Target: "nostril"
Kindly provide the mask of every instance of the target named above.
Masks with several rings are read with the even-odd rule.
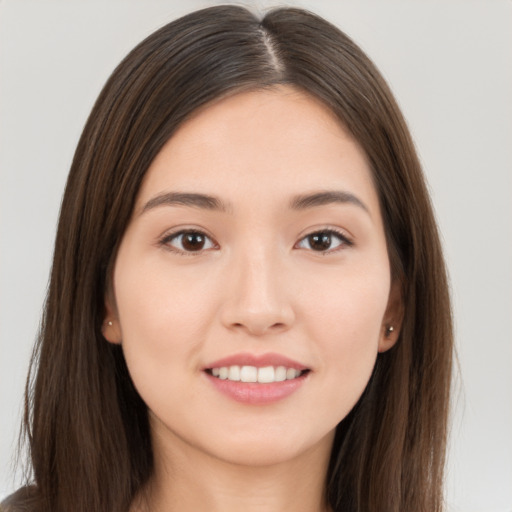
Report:
[[[232,328],[237,329],[245,329],[252,334],[259,335],[263,335],[267,333],[273,333],[281,331],[286,329],[286,323],[280,322],[270,323],[272,322],[258,322],[253,320],[246,323],[242,322],[235,322],[232,324]]]

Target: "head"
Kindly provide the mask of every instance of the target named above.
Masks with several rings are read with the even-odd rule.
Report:
[[[61,211],[51,281],[39,346],[38,372],[34,383],[33,410],[29,418],[34,472],[44,499],[57,510],[66,509],[80,497],[83,510],[125,508],[153,471],[154,457],[150,441],[151,423],[147,406],[132,380],[122,344],[128,324],[122,321],[120,291],[128,244],[136,218],[160,189],[159,168],[179,157],[179,148],[187,145],[187,129],[209,131],[221,114],[249,109],[264,98],[272,108],[263,113],[287,108],[305,118],[319,120],[319,130],[327,129],[351,147],[363,177],[378,222],[385,259],[379,259],[381,286],[376,314],[374,356],[352,404],[344,404],[339,423],[333,435],[326,492],[334,510],[439,510],[451,360],[450,315],[446,276],[434,218],[418,159],[403,119],[387,85],[366,55],[345,35],[321,18],[292,8],[269,12],[262,20],[240,7],[216,7],[193,13],[158,30],[134,49],[115,70],[98,98],[81,137],[70,172]],[[290,322],[286,312],[269,323],[282,331]],[[315,177],[299,170],[298,182],[315,184]],[[226,305],[225,322],[243,324]],[[254,175],[241,173],[240,182],[258,182]],[[232,174],[218,177],[218,183],[229,184]],[[216,180],[200,175],[209,185]]]

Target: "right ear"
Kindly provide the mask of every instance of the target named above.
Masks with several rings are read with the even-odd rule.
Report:
[[[122,340],[121,329],[117,313],[117,309],[112,306],[113,302],[113,297],[111,297],[112,293],[107,292],[105,299],[105,315],[102,326],[102,333],[106,340],[112,343],[117,344],[121,344]]]

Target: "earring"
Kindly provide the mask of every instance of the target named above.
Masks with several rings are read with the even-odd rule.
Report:
[[[394,327],[392,326],[388,326],[386,329],[385,336],[388,338],[394,331]]]
[[[112,321],[108,321],[107,324],[108,326],[112,326],[113,325]]]

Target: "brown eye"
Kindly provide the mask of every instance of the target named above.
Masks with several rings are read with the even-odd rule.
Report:
[[[312,250],[318,252],[328,252],[346,245],[352,245],[350,241],[342,234],[333,230],[325,230],[312,233],[303,238],[299,243],[298,247]]]
[[[177,252],[188,253],[198,252],[216,247],[210,237],[203,233],[198,231],[181,231],[168,236],[163,240],[163,244],[168,246]]]
[[[330,234],[319,233],[321,234],[317,234],[309,235],[308,238],[309,244],[312,249],[316,251],[321,251],[328,250],[331,246],[332,241]]]
[[[190,251],[195,251],[203,249],[205,242],[205,238],[202,234],[198,233],[190,233],[182,235],[182,245],[185,250]]]

